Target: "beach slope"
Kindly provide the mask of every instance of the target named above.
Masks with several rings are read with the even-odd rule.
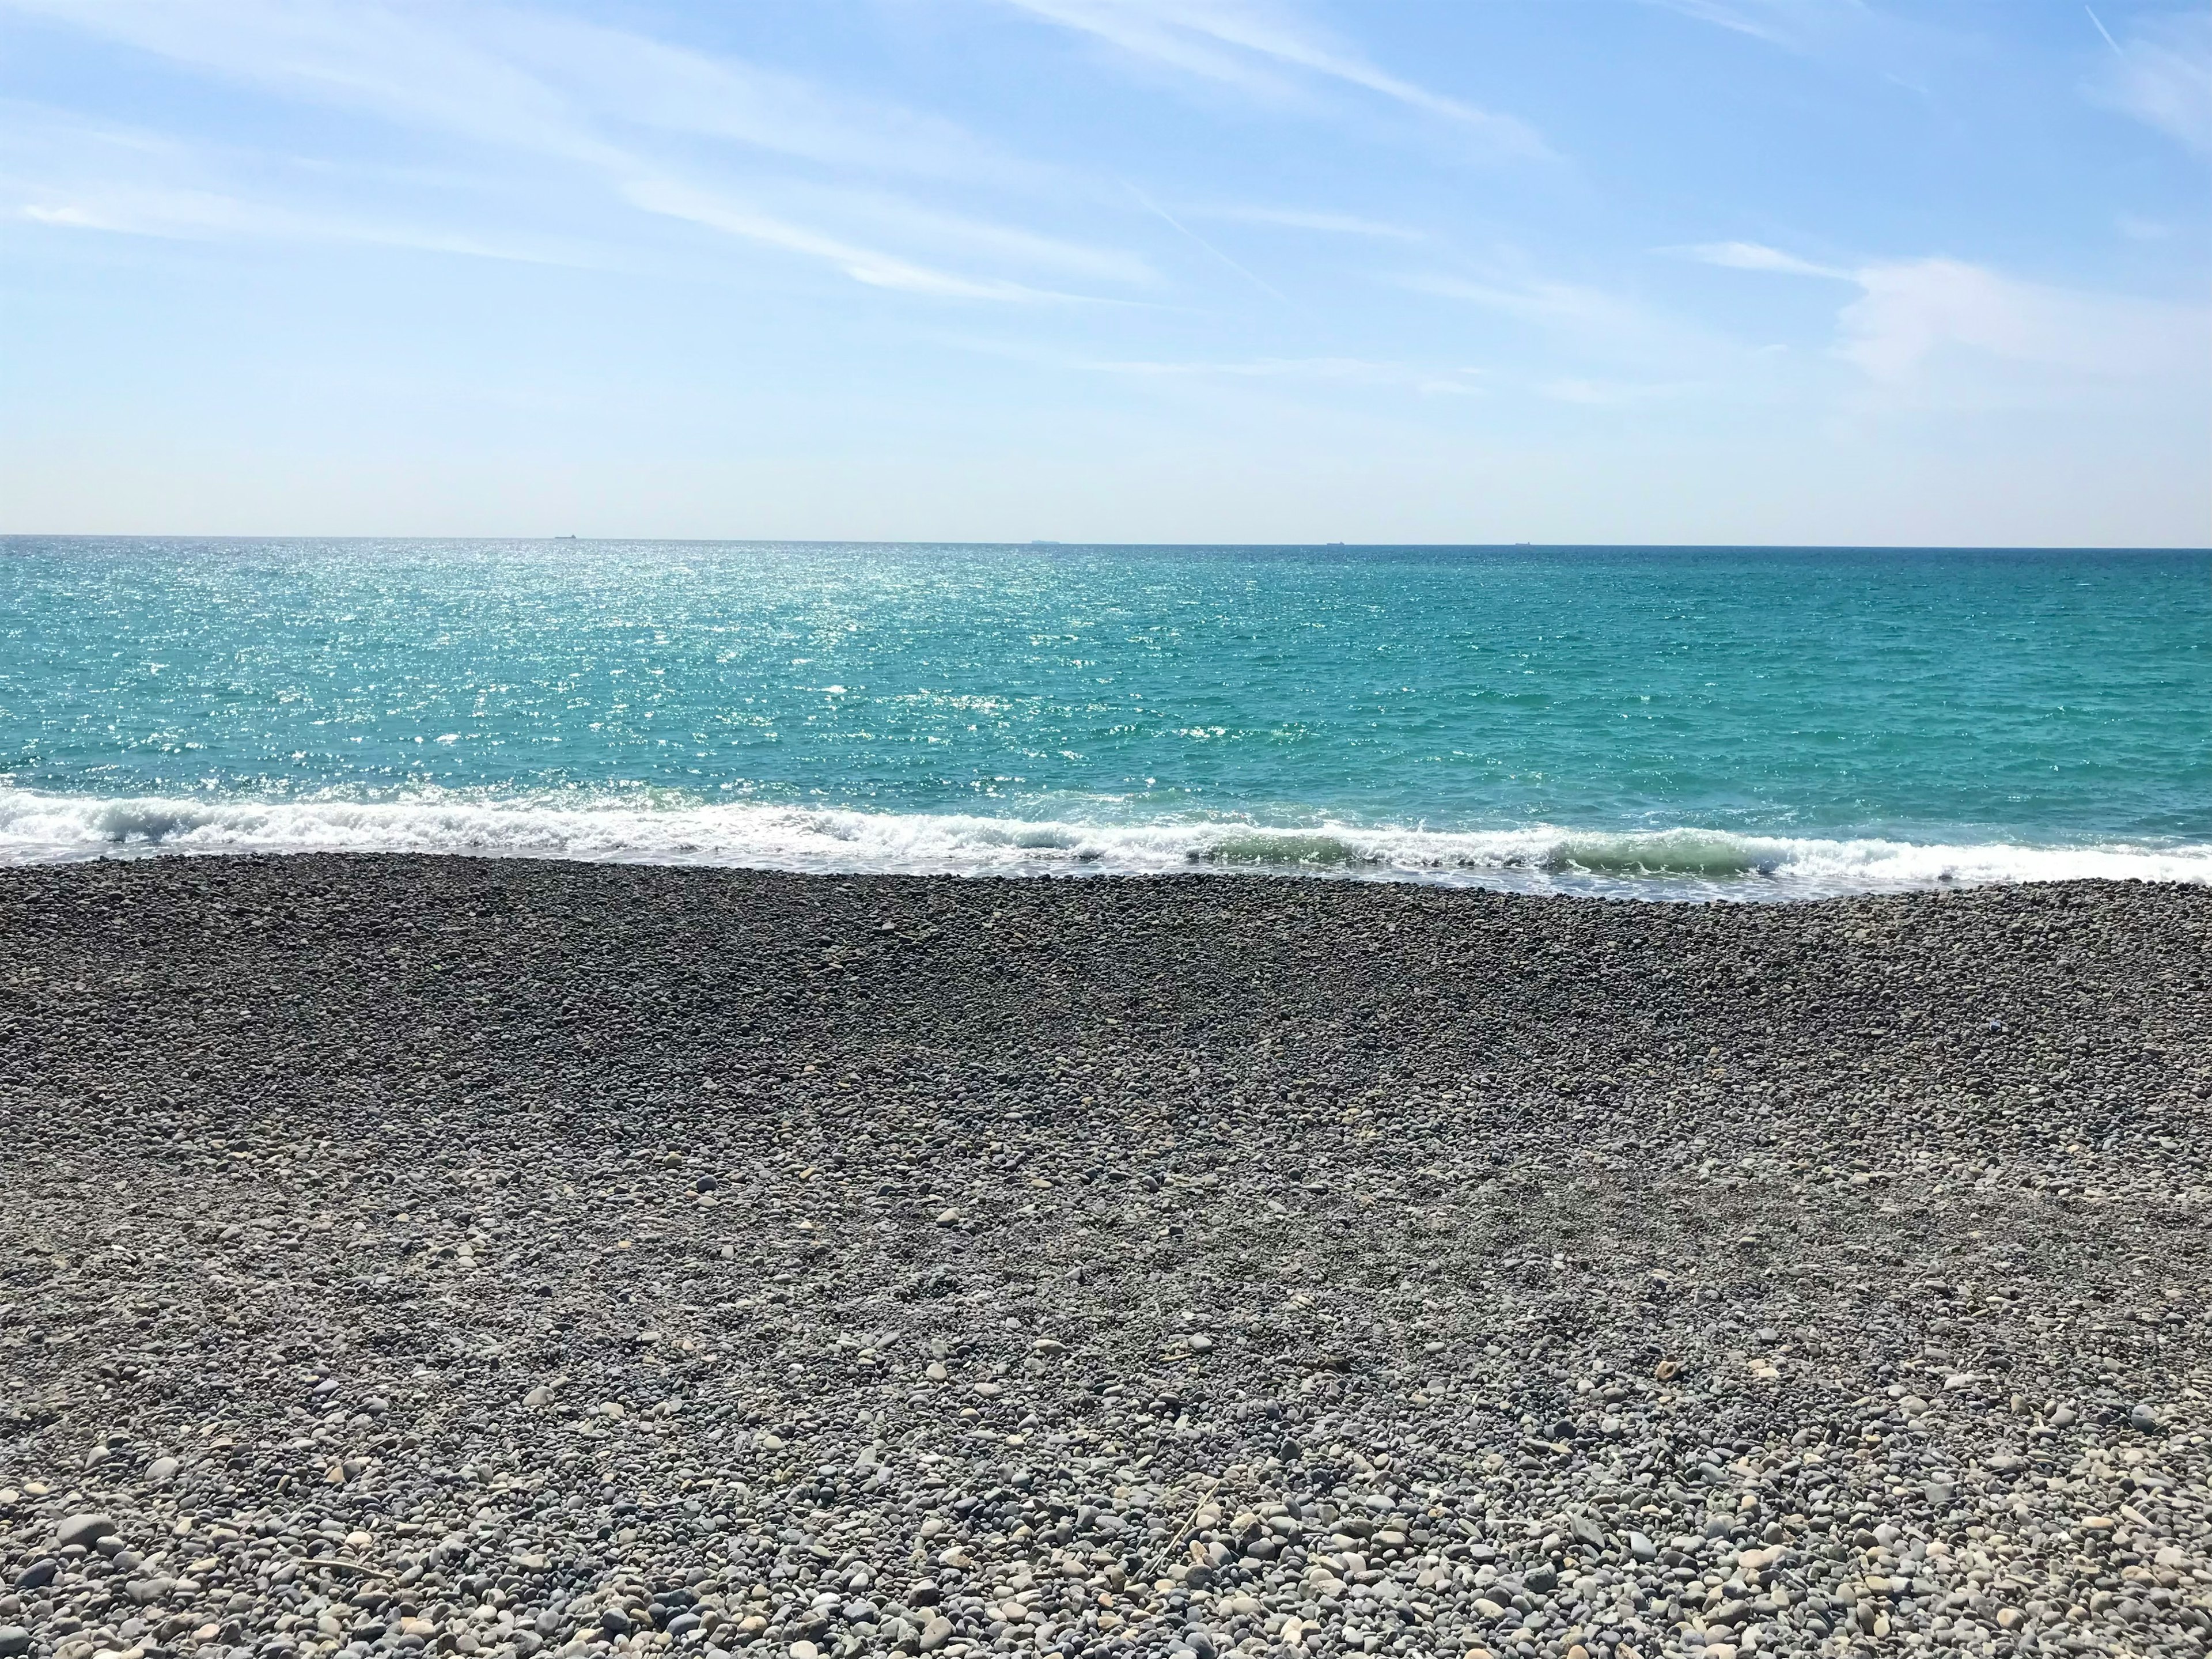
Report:
[[[878,879],[451,857],[106,861],[0,875],[0,1655],[633,1652],[1052,1652],[1815,1653],[1847,1637],[1888,1650],[2202,1652],[2212,1578],[2206,1480],[2212,890],[2071,884],[1780,906],[1656,906],[1304,879]]]

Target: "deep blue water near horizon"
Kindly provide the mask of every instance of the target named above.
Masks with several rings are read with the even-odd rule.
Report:
[[[1565,548],[1214,548],[11,538],[0,540],[0,860],[332,847],[678,860],[813,869],[1006,872],[1267,869],[1669,897],[1765,897],[2077,874],[2212,880],[2212,555],[2171,552]]]

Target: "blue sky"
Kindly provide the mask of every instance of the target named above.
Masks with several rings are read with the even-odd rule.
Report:
[[[0,529],[29,532],[617,535],[933,539],[2191,544],[2212,538],[2212,8],[2106,1],[1595,0],[654,0],[595,5],[436,0],[0,0]]]

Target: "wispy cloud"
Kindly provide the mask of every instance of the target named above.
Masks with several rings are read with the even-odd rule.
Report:
[[[1009,3],[1046,21],[1089,34],[1129,54],[1191,75],[1257,91],[1279,90],[1285,72],[1300,73],[1359,89],[1465,128],[1500,153],[1540,158],[1551,153],[1534,128],[1519,119],[1443,94],[1384,70],[1348,45],[1330,40],[1288,9],[1264,0],[1007,0]]]
[[[2212,13],[2196,8],[2160,16],[2140,18],[2129,23],[2124,39],[2116,40],[2093,12],[2090,16],[2112,52],[2091,83],[2091,95],[2099,102],[2149,125],[2200,155],[2212,156]]]
[[[942,270],[798,225],[721,198],[707,191],[668,179],[635,179],[623,188],[627,199],[647,211],[694,223],[745,240],[826,261],[854,280],[870,286],[950,298],[1024,301],[1076,298],[1002,280],[981,280]]]
[[[830,216],[842,222],[866,225],[877,235],[896,237],[912,244],[1010,264],[1133,287],[1149,286],[1158,279],[1147,260],[1120,247],[1074,240],[958,211],[935,207],[881,189],[822,186],[803,182],[784,193],[769,181],[753,186],[757,204],[769,211],[781,192],[790,195],[793,211]]]
[[[2070,290],[2021,281],[1956,259],[1929,258],[1869,264],[1853,274],[1863,295],[1842,309],[1840,354],[1877,380],[1894,384],[1911,380],[1941,353],[1959,349],[2012,362],[2103,379],[2137,380],[2170,378],[2180,370],[2197,378],[2212,337],[2212,320],[2203,308],[2113,295]]]
[[[1942,104],[1955,94],[1961,77],[1984,72],[1990,40],[1986,30],[1965,26],[1961,8],[1881,6],[1872,0],[1643,0],[1646,4],[1837,71],[1844,71],[1906,92],[1925,103]]]
[[[1600,351],[1613,351],[1628,345],[1649,346],[1663,339],[1678,343],[1686,326],[1629,297],[1593,286],[1541,277],[1479,280],[1449,275],[1419,274],[1401,279],[1402,287],[1457,301],[1567,337]]]
[[[1555,400],[1595,402],[1601,398],[1573,393],[1572,388],[1674,386],[1753,366],[1753,355],[1741,343],[1698,322],[1630,293],[1507,267],[1476,276],[1430,272],[1397,277],[1396,285],[1476,308],[1504,323],[1486,347],[1529,389]],[[1623,401],[1610,392],[1601,401]]]
[[[1095,371],[1144,379],[1218,379],[1255,380],[1300,380],[1406,389],[1432,395],[1468,395],[1478,392],[1480,371],[1472,368],[1440,369],[1433,367],[1347,357],[1270,357],[1233,362],[1096,361],[1082,365]]]
[[[1038,182],[1042,169],[1005,158],[951,124],[832,94],[795,77],[593,25],[484,6],[411,7],[352,0],[0,0],[0,8],[33,15],[301,104],[368,115],[406,132],[456,139],[587,182],[593,202],[689,224],[828,266],[867,286],[947,299],[1024,301],[1066,296],[1017,275],[949,269],[947,257],[1131,283],[1152,280],[1142,259],[906,200],[889,188],[891,179],[945,177],[1000,185]],[[192,222],[208,234],[252,224],[301,234],[342,216],[252,198],[245,189],[209,189],[198,203],[172,189],[164,211],[151,209],[161,191],[128,171],[58,202],[33,179],[19,193],[18,210],[52,224],[142,229]],[[374,239],[462,247],[484,238],[421,232]]]
[[[255,85],[288,100],[366,112],[408,129],[432,130],[578,162],[607,163],[622,161],[622,151],[591,130],[571,101],[525,68],[438,21],[438,14],[374,3],[343,4],[316,0],[4,0],[4,6],[235,81]]]
[[[1917,381],[1939,362],[1960,356],[2106,380],[2162,380],[2182,373],[2202,378],[2197,366],[2212,343],[2212,313],[2202,307],[2060,288],[2018,279],[1969,262],[1942,257],[1876,260],[1846,267],[1824,265],[1759,244],[1729,242],[1682,250],[1709,263],[1732,268],[1847,283],[1859,292],[1838,310],[1836,353],[1877,383],[1894,387]]]
[[[1707,264],[1735,269],[1850,280],[1851,272],[1813,263],[1764,245],[1738,241],[1694,246],[1674,251]]]
[[[1424,232],[1389,223],[1340,213],[1248,206],[1228,206],[1183,210],[1188,217],[1307,231],[1322,234],[1410,242],[1429,240]]]
[[[299,203],[282,201],[283,185],[254,187],[257,158],[226,148],[194,143],[140,128],[91,120],[16,101],[0,106],[0,213],[54,228],[189,240],[241,239],[383,246],[534,264],[605,269],[622,262],[587,240],[464,222],[441,223],[419,206],[396,214],[361,200]],[[327,163],[304,170],[349,198],[375,194],[393,182],[379,169]],[[466,179],[401,179],[415,198],[439,192],[477,207]],[[286,173],[283,162],[260,172]]]
[[[46,189],[15,204],[15,216],[33,223],[56,228],[179,240],[250,239],[380,246],[536,264],[603,269],[611,262],[589,250],[510,236],[471,234],[451,229],[343,215],[303,212],[220,192],[137,187],[106,183],[72,193]]]
[[[2121,234],[2130,240],[2141,242],[2162,242],[2172,239],[2175,233],[2175,225],[2165,220],[2151,218],[2123,211],[2117,216],[2115,222]]]
[[[1036,189],[1058,181],[1054,169],[1006,153],[950,121],[875,99],[849,96],[799,76],[602,26],[513,12],[498,14],[494,29],[501,51],[562,90],[579,112],[625,128],[696,136],[816,163],[837,172],[952,179]]]
[[[1645,0],[1649,3],[1693,20],[1786,48],[1799,49],[1804,42],[1792,24],[1808,9],[1804,0]]]
[[[1698,385],[1678,383],[1627,382],[1566,377],[1537,383],[1532,389],[1540,396],[1550,401],[1591,408],[1632,408],[1709,388]]]

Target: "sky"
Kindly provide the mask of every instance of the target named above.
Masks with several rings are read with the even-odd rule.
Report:
[[[2212,535],[2212,7],[2152,0],[0,0],[0,530],[11,532],[641,537],[1008,541],[2206,545]]]

